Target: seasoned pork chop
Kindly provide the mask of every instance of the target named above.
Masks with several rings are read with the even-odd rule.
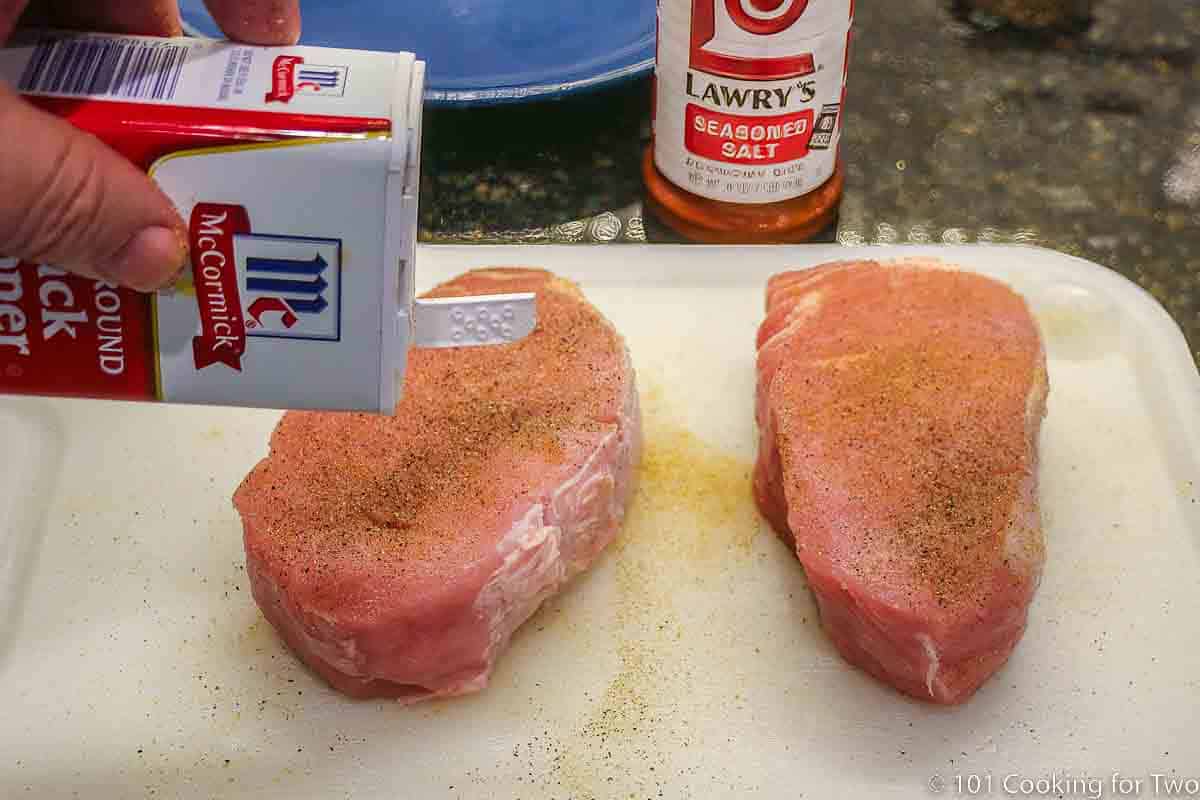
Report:
[[[503,346],[412,351],[404,395],[393,418],[361,414],[291,412],[283,416],[271,440],[269,455],[253,469],[233,497],[243,521],[247,568],[255,601],[295,652],[334,687],[352,696],[392,696],[409,701],[481,690],[515,629],[577,573],[587,568],[616,536],[632,491],[640,445],[640,416],[633,369],[621,336],[572,284],[540,270],[492,269],[470,272],[429,292],[430,298],[492,293],[537,292],[538,328],[526,339]]]
[[[754,483],[759,508],[798,555],[819,607],[824,629],[847,660],[911,696],[946,704],[963,702],[1006,661],[1023,632],[1045,558],[1037,496],[1038,439],[1048,388],[1044,350],[1037,328],[1021,296],[996,281],[926,260],[893,263],[847,262],[777,275],[767,285],[767,314],[758,334],[757,418],[761,437]]]

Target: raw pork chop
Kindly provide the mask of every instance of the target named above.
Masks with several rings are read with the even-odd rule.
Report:
[[[572,284],[540,270],[492,269],[467,273],[427,294],[431,297],[536,291],[539,326],[526,340],[493,347],[412,351],[404,395],[393,418],[360,414],[287,412],[272,437],[269,454],[246,478],[233,498],[243,520],[247,568],[255,601],[295,652],[334,687],[354,697],[391,696],[407,701],[479,691],[516,628],[572,577],[589,566],[618,532],[631,494],[640,447],[640,415],[632,366],[620,335]]]
[[[898,263],[846,262],[773,276],[767,287],[767,314],[758,335],[757,417],[761,438],[754,482],[757,504],[783,539],[794,547],[818,604],[824,629],[847,660],[909,695],[947,705],[964,701],[1005,662],[1021,636],[1045,558],[1037,497],[1038,437],[1048,389],[1044,351],[1037,328],[1022,298],[998,282],[929,261],[912,260]]]

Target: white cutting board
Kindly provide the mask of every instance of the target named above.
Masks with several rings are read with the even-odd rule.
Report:
[[[424,286],[476,265],[523,265],[551,268],[576,280],[628,338],[645,400],[648,449],[640,493],[622,539],[595,568],[526,624],[482,695],[406,708],[391,702],[351,702],[330,691],[296,662],[261,619],[248,593],[232,490],[264,450],[277,414],[253,411],[18,399],[0,402],[0,797],[69,798],[528,798],[923,797],[932,783],[946,794],[1049,796],[1058,790],[1033,782],[1059,775],[1101,781],[1104,797],[1118,796],[1112,773],[1143,780],[1140,796],[1152,796],[1154,773],[1200,778],[1200,560],[1196,547],[1200,524],[1200,381],[1179,331],[1149,296],[1102,267],[1047,251],[999,246],[892,248],[612,247],[427,247],[417,257]],[[822,634],[798,563],[758,519],[752,503],[754,336],[768,274],[836,258],[934,254],[1010,281],[1032,301],[1048,340],[1052,389],[1043,437],[1042,490],[1049,558],[1028,631],[1008,665],[965,707],[941,710],[903,697],[842,663]],[[1095,785],[1083,783],[1067,796],[1087,796]]]

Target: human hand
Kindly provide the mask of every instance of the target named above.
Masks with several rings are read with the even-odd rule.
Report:
[[[147,292],[170,285],[187,264],[186,226],[169,200],[142,171],[94,137],[23,101],[11,87],[0,82],[0,255],[46,264]],[[19,23],[129,34],[175,36],[183,33],[177,0],[104,0],[100,2],[57,0],[29,4],[27,0],[0,0],[0,46]],[[214,18],[229,38],[253,44],[295,44],[300,28],[298,0],[205,0]]]

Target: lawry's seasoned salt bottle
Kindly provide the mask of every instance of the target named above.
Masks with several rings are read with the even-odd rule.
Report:
[[[644,156],[643,171],[651,212],[682,235],[698,241],[722,243],[798,242],[810,239],[835,221],[844,181],[839,155],[854,0],[658,0],[658,40],[652,143]]]

